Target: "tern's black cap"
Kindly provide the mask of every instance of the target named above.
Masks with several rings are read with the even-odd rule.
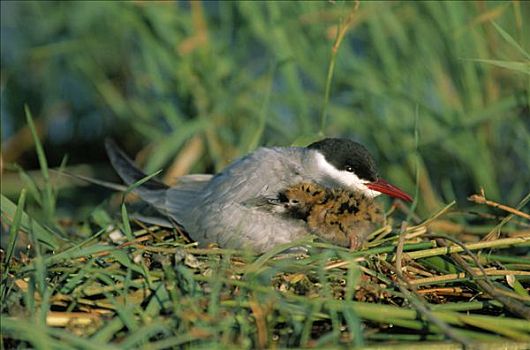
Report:
[[[370,153],[363,145],[351,140],[343,138],[328,138],[312,143],[306,148],[318,150],[327,159],[325,160],[334,166],[339,170],[353,171],[359,178],[370,181],[374,181],[377,180],[377,171],[375,163]]]

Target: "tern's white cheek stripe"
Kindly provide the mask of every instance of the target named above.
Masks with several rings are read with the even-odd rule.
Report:
[[[376,191],[371,190],[365,185],[364,181],[359,178],[356,174],[335,168],[332,164],[327,161],[323,155],[317,152],[316,154],[317,164],[318,169],[324,174],[335,182],[355,191],[360,192],[367,197],[372,198],[381,194]]]

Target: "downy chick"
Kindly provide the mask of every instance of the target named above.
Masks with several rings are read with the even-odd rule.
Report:
[[[292,186],[283,191],[281,195],[287,214],[305,220],[310,232],[331,243],[355,249],[360,248],[368,235],[384,223],[384,217],[381,209],[373,200],[359,193],[336,188],[331,189],[312,183],[303,182]]]

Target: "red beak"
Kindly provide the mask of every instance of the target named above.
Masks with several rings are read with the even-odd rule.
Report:
[[[367,187],[372,190],[397,198],[401,199],[405,201],[412,202],[412,197],[400,189],[390,184],[386,181],[382,179],[377,179],[376,181],[366,184]]]

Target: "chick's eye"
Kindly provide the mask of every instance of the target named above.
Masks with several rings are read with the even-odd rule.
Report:
[[[352,166],[351,165],[347,165],[346,164],[345,169],[347,172],[351,172],[353,173],[354,171]]]

